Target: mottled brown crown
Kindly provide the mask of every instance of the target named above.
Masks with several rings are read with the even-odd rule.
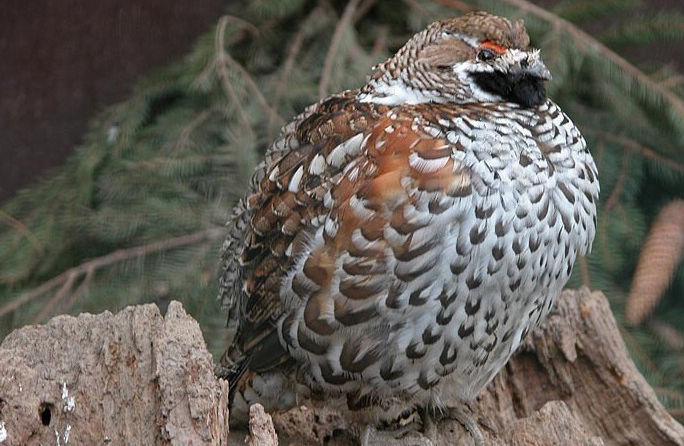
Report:
[[[375,67],[370,78],[370,84],[362,90],[369,93],[377,87],[375,83],[390,82],[399,79],[411,88],[421,91],[430,91],[445,97],[454,98],[455,102],[467,102],[471,100],[471,93],[467,86],[453,75],[453,68],[456,64],[476,60],[479,45],[483,43],[497,47],[503,51],[512,49],[528,51],[530,40],[522,20],[512,22],[505,18],[481,11],[434,22],[425,29],[415,35],[389,59]]]
[[[530,41],[522,19],[512,22],[506,18],[501,17],[482,11],[467,13],[463,16],[444,20],[433,23],[430,27],[435,27],[443,31],[462,34],[473,37],[479,40],[488,40],[508,48],[526,49],[529,45]]]
[[[483,11],[477,11],[458,17],[433,22],[424,30],[414,35],[397,53],[394,58],[419,51],[423,48],[442,40],[445,32],[450,34],[466,36],[481,41],[489,41],[509,49],[527,49],[530,43],[530,39],[522,19],[512,22],[506,18],[493,15]]]

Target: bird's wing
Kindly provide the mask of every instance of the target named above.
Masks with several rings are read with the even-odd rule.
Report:
[[[405,106],[391,111],[373,124],[363,135],[359,155],[346,166],[340,177],[332,186],[324,222],[296,259],[293,269],[281,287],[281,296],[300,307],[282,320],[283,342],[294,356],[319,365],[313,368],[321,374],[321,381],[342,386],[353,380],[351,376],[362,373],[381,358],[384,352],[396,346],[388,344],[391,332],[426,315],[438,315],[441,300],[448,300],[449,296],[430,298],[429,293],[441,287],[438,275],[445,274],[442,265],[449,266],[442,256],[448,228],[459,223],[453,216],[460,208],[469,208],[472,194],[471,172],[452,156],[461,146],[451,142],[430,121],[430,106]],[[380,373],[389,378],[393,374],[390,361],[386,369],[383,364]]]
[[[329,210],[324,203],[326,196],[341,176],[346,165],[358,156],[365,132],[387,111],[387,107],[357,103],[355,92],[349,91],[329,98],[311,107],[284,128],[281,136],[267,152],[265,161],[258,167],[253,179],[251,193],[236,206],[222,254],[223,272],[221,279],[221,298],[239,324],[232,349],[227,354],[234,360],[250,356],[250,369],[256,371],[277,365],[287,358],[277,339],[275,324],[285,308],[279,295],[282,279],[291,268],[299,246],[304,245],[314,229],[322,224]]]

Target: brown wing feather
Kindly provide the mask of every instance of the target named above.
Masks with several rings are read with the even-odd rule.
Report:
[[[292,266],[293,257],[288,250],[297,235],[306,232],[318,218],[328,212],[323,203],[323,198],[349,159],[345,159],[339,164],[321,164],[319,154],[326,158],[338,145],[365,131],[387,111],[387,107],[358,103],[355,98],[356,94],[350,91],[329,98],[309,109],[284,129],[284,133],[268,152],[265,161],[256,172],[251,193],[237,208],[228,239],[224,246],[224,272],[221,282],[221,297],[237,310],[238,327],[235,340],[224,361],[235,362],[249,357],[251,370],[266,370],[287,360],[287,355],[278,342],[275,323],[284,311],[279,292],[282,278]],[[317,157],[316,166],[310,165]]]

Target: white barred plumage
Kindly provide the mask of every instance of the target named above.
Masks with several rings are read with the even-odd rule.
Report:
[[[537,52],[531,48],[523,25],[484,13],[437,22],[412,38],[397,54],[379,66],[363,88],[334,95],[308,108],[284,129],[256,171],[250,194],[237,206],[223,251],[224,271],[221,280],[221,297],[238,324],[237,338],[222,360],[233,391],[232,420],[244,419],[250,403],[261,402],[269,410],[287,410],[301,397],[342,397],[353,419],[373,424],[380,408],[386,417],[397,417],[408,405],[439,406],[445,394],[464,402],[471,401],[504,365],[529,331],[544,319],[568,279],[577,256],[589,252],[594,237],[599,186],[595,164],[578,129],[556,104],[546,99],[543,84],[550,77]]]

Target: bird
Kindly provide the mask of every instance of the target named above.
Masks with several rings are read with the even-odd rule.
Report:
[[[284,126],[256,169],[247,193],[234,208],[222,249],[219,296],[236,327],[235,338],[221,359],[218,373],[230,381],[231,423],[246,423],[251,404],[260,403],[269,411],[284,411],[307,400],[335,405],[359,427],[359,441],[364,445],[397,432],[382,432],[382,425],[405,416],[407,408],[417,408],[421,414],[443,414],[461,422],[478,446],[485,441],[469,405],[501,369],[527,336],[550,312],[570,276],[577,257],[589,254],[596,230],[596,207],[600,192],[596,165],[577,126],[546,94],[546,84],[552,77],[538,50],[532,47],[524,23],[480,11],[434,22],[410,38],[392,57],[373,67],[365,85],[320,99]]]

